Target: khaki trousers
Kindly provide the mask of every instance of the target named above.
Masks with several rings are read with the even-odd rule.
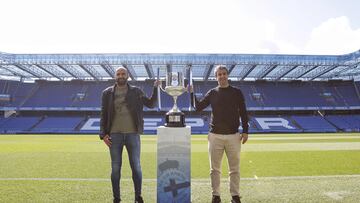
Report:
[[[220,196],[221,169],[221,165],[224,152],[225,151],[228,160],[229,178],[229,183],[231,196],[240,195],[239,191],[240,177],[240,162],[241,140],[241,135],[238,133],[225,135],[221,134],[209,133],[208,136],[208,144],[210,167],[210,172],[212,191],[212,195]]]

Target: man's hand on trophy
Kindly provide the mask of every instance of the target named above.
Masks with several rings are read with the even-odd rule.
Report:
[[[159,80],[155,80],[154,83],[154,87],[159,87],[161,85],[161,81]]]
[[[188,92],[193,93],[193,86],[191,85],[187,85],[187,88],[186,88]]]

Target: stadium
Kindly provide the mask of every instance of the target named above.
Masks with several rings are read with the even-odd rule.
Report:
[[[234,86],[238,86],[244,92],[249,113],[251,115],[250,132],[358,132],[360,119],[360,82],[355,81],[360,77],[360,51],[345,55],[337,56],[256,55],[216,54],[72,54],[63,55],[57,54],[1,54],[1,77],[16,78],[18,81],[1,80],[1,109],[4,116],[0,121],[1,125],[0,132],[7,133],[98,133],[101,91],[113,84],[114,71],[115,67],[124,66],[129,70],[132,84],[140,87],[149,95],[151,91],[151,85],[159,68],[161,78],[165,78],[165,69],[177,71],[186,67],[191,67],[195,84],[195,92],[200,96],[216,85],[213,73],[213,66],[220,64],[225,64],[230,72],[229,78]],[[146,109],[145,132],[154,134],[157,126],[163,124],[162,115],[172,107],[172,99],[163,92],[160,106],[156,109]],[[192,133],[207,133],[208,128],[207,124],[208,114],[200,115],[189,111],[189,94],[183,94],[179,99],[179,107],[188,114],[188,122],[192,127]]]
[[[217,85],[213,72],[216,65],[224,64],[229,70],[230,84],[240,88],[244,94],[250,122],[249,143],[243,146],[241,172],[243,202],[356,202],[360,200],[360,62],[360,51],[342,55],[286,55],[264,54],[15,54],[0,52],[0,202],[26,201],[43,202],[71,202],[75,201],[94,202],[110,202],[109,159],[107,149],[98,139],[102,90],[114,83],[115,68],[122,66],[129,70],[130,83],[141,88],[147,95],[151,94],[153,81],[159,76],[164,80],[166,71],[186,70],[187,84],[191,70],[196,96],[201,97],[210,89]],[[210,191],[210,181],[208,176],[207,137],[211,108],[203,112],[196,112],[191,108],[189,94],[185,93],[178,98],[178,105],[186,116],[186,123],[192,129],[192,202],[208,202]],[[144,169],[144,197],[150,202],[155,202],[156,178],[156,128],[164,124],[165,114],[173,105],[172,97],[163,92],[157,108],[152,109],[144,108],[144,134],[142,138],[142,164]],[[132,194],[130,167],[123,167],[123,189]],[[223,192],[227,191],[227,165],[223,162]],[[124,200],[130,202],[132,197],[128,195]]]

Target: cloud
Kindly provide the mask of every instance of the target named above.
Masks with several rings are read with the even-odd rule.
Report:
[[[185,0],[179,1],[155,0],[150,1],[144,0],[105,0],[101,2],[92,0],[87,1],[83,0],[75,1],[67,0],[57,1],[35,0],[31,1],[17,0],[3,0],[8,4],[0,3],[1,7],[8,8],[0,13],[0,17],[3,29],[0,33],[0,51],[12,53],[137,53],[245,53],[272,54],[343,54],[355,51],[360,48],[360,29],[352,29],[347,17],[332,18],[322,23],[308,34],[308,42],[296,42],[288,40],[279,33],[281,22],[252,16],[243,4],[236,0],[225,0],[221,1],[211,0]],[[284,34],[293,35],[298,34],[297,30],[289,30]]]
[[[264,53],[283,54],[302,54],[309,55],[307,54],[324,55],[341,55],[354,52],[360,49],[360,28],[354,29],[351,27],[349,19],[345,16],[335,18],[331,18],[325,21],[318,26],[313,29],[309,34],[309,40],[305,42],[303,46],[302,46],[291,41],[287,41],[283,39],[273,38],[260,44],[264,51]]]
[[[343,16],[335,18],[331,18],[326,21],[322,23],[317,27],[313,29],[310,36],[310,40],[305,44],[304,52],[308,54],[338,54],[340,55],[353,52],[360,49],[360,28],[356,29],[351,28],[349,20],[346,16]]]

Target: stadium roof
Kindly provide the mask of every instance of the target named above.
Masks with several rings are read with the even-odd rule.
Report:
[[[70,80],[74,79],[89,80],[107,80],[113,78],[115,69],[120,66],[126,67],[129,71],[132,80],[144,80],[150,78],[156,78],[158,69],[161,77],[164,77],[166,69],[174,71],[187,70],[191,68],[194,80],[208,80],[214,79],[213,69],[216,65],[221,64],[226,65],[230,72],[229,78],[233,80],[259,80],[259,79],[280,81],[278,80],[317,80],[324,81],[332,79],[360,80],[360,50],[349,54],[341,55],[281,55],[259,54],[12,54],[0,52],[0,79],[34,80],[38,79],[53,80]]]

